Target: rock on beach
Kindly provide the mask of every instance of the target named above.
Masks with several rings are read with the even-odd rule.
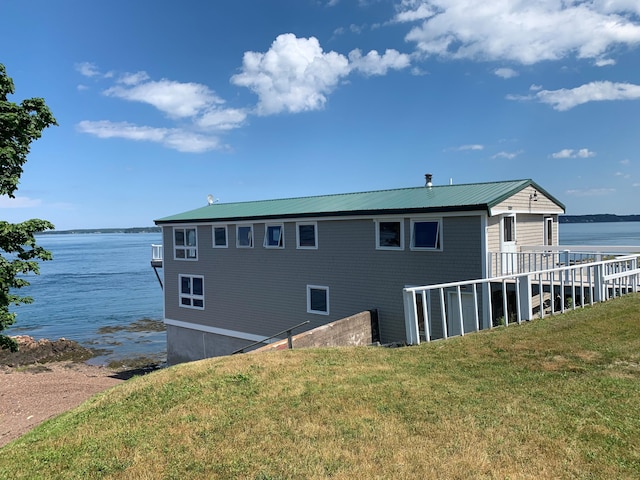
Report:
[[[56,340],[43,339],[37,340],[30,336],[24,335],[10,337],[17,342],[19,348],[17,352],[12,352],[7,349],[0,349],[0,365],[4,365],[14,367],[39,363],[46,363],[62,361],[84,361],[94,356],[94,352],[82,346],[74,341],[63,338]]]

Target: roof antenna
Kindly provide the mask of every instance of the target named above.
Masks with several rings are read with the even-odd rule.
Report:
[[[425,181],[426,181],[425,185],[427,188],[431,188],[432,186],[432,177],[433,175],[429,173],[428,173],[426,174],[425,175]]]
[[[207,201],[208,205],[211,205],[219,201],[219,199],[215,199],[213,195],[212,194],[208,194],[207,197]]]

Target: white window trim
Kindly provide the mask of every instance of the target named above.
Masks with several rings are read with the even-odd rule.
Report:
[[[508,214],[502,216],[500,224],[500,237],[502,245],[516,245],[517,241],[517,221],[516,214]],[[505,236],[505,222],[506,218],[513,218],[513,227],[512,234],[513,240],[509,241],[506,241]]]
[[[263,244],[264,248],[271,249],[281,249],[285,248],[284,227],[284,223],[270,223],[265,225],[265,230]],[[281,245],[268,245],[269,233],[269,227],[280,227],[280,241]]]
[[[213,226],[212,227],[212,243],[213,248],[228,248],[229,240],[228,232],[228,228],[227,225],[215,225]],[[215,232],[216,227],[217,228],[224,228],[225,232],[225,244],[223,245],[216,245]]]
[[[172,235],[173,252],[174,260],[179,261],[198,261],[198,233],[197,226],[181,226],[179,227],[173,227],[172,231]],[[196,241],[194,246],[177,246],[175,240],[175,234],[176,230],[184,230],[185,236],[185,243],[187,238],[186,231],[189,230],[195,230],[195,241]],[[189,249],[195,250],[195,258],[187,258],[186,254]],[[176,255],[177,250],[185,250],[185,258],[181,258]]]
[[[554,218],[550,216],[545,216],[544,219],[543,245],[548,246],[553,246],[553,236]],[[551,236],[551,239],[548,237]]]
[[[252,224],[240,224],[236,225],[236,248],[254,248],[254,225]],[[249,227],[250,229],[251,234],[251,238],[250,245],[240,245],[239,242],[239,236],[238,232],[241,227]]]
[[[307,285],[307,313],[313,314],[324,315],[329,315],[330,313],[329,286]],[[324,290],[326,293],[326,304],[327,310],[325,311],[311,310],[311,290]]]
[[[440,217],[418,217],[414,218],[411,218],[410,241],[410,250],[415,251],[443,251],[443,219]],[[414,246],[415,236],[414,227],[415,223],[419,223],[422,222],[438,222],[438,242],[440,246],[439,248],[422,247],[418,247]]]
[[[380,219],[375,219],[375,236],[376,250],[387,250],[400,251],[404,250],[405,241],[404,236],[405,236],[405,232],[404,218],[399,219],[397,218],[393,218],[387,219],[384,218]],[[384,246],[380,245],[380,223],[400,223],[400,247]]]
[[[297,249],[318,250],[318,229],[317,222],[296,222],[296,241]],[[300,237],[299,226],[307,226],[309,225],[314,226],[314,246],[302,246],[300,243]]]
[[[180,307],[185,308],[200,310],[205,310],[204,280],[204,276],[202,275],[179,274],[178,289],[178,302]],[[182,292],[182,279],[185,277],[192,279],[196,278],[200,278],[202,281],[203,295],[186,294]],[[182,304],[182,298],[186,298],[202,300],[203,306],[185,305]]]

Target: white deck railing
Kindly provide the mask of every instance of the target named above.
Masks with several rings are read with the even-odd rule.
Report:
[[[157,245],[153,244],[151,245],[152,249],[152,256],[151,260],[154,261],[162,261],[163,259],[163,246],[161,245]]]
[[[561,262],[555,263],[553,267],[474,280],[407,288],[403,289],[407,343],[412,344],[464,334],[496,326],[525,321],[578,308],[639,290],[640,281],[639,254],[633,254],[610,259],[570,262],[566,266]]]
[[[555,246],[522,246],[519,252],[489,252],[487,262],[487,277],[528,272],[597,261],[623,254],[640,253],[640,246],[604,246],[582,245],[557,245]]]

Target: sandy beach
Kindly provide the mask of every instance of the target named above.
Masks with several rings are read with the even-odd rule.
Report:
[[[105,367],[92,366],[82,363],[67,361],[16,367],[0,366],[0,448],[46,420],[79,405],[96,393],[103,391],[122,382],[128,377]]]

